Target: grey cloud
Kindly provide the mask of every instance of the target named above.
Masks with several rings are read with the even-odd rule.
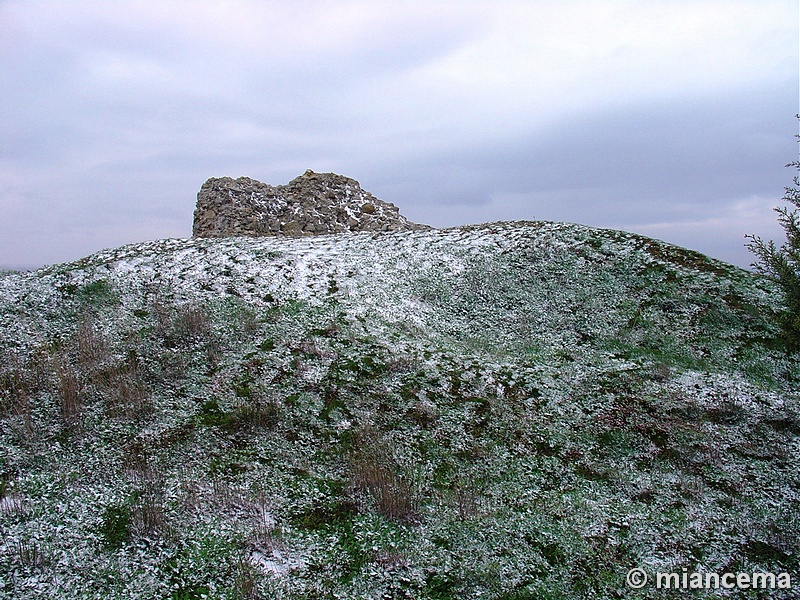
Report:
[[[351,175],[379,197],[396,203],[410,219],[439,226],[502,219],[547,218],[602,226],[649,227],[680,242],[702,234],[700,224],[746,197],[778,198],[791,175],[781,167],[795,156],[796,69],[782,68],[746,85],[684,89],[611,101],[599,89],[597,107],[584,85],[578,98],[562,98],[571,108],[554,112],[552,97],[539,104],[537,81],[520,80],[505,90],[518,90],[514,99],[483,89],[473,98],[474,85],[441,84],[428,68],[481,37],[481,11],[395,12],[391,19],[379,19],[318,45],[292,11],[290,21],[263,21],[281,30],[260,29],[262,21],[241,32],[187,17],[183,26],[173,7],[152,23],[108,4],[100,16],[88,3],[80,12],[34,25],[35,6],[23,28],[12,29],[0,60],[0,82],[9,92],[0,108],[2,204],[25,204],[0,226],[0,264],[68,260],[100,248],[93,244],[135,241],[134,236],[188,236],[196,191],[208,176],[246,175],[274,183],[284,183],[307,168]],[[731,257],[741,241],[735,218],[721,226],[726,232],[712,248],[718,257]]]
[[[698,223],[730,215],[735,202],[754,196],[778,200],[793,174],[783,167],[798,152],[791,133],[798,127],[792,116],[792,90],[788,81],[775,81],[772,86],[745,91],[742,95],[668,101],[588,114],[553,125],[549,132],[486,147],[465,148],[454,143],[451,153],[384,167],[373,163],[366,169],[381,172],[387,194],[414,219],[440,226],[460,224],[465,217],[478,221],[539,218],[579,222],[595,226],[637,229],[664,234],[667,240],[694,247],[745,267],[751,261],[742,250],[744,233],[775,234],[769,207],[762,206],[759,223],[749,219],[730,219],[704,234]],[[670,227],[651,228],[656,223],[673,223]]]

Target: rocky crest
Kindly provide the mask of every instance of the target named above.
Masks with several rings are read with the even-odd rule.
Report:
[[[234,179],[228,177],[208,179],[203,185],[198,194],[193,224],[193,237],[268,236],[292,236],[315,235],[353,231],[396,231],[432,228],[426,225],[416,224],[403,217],[395,205],[382,201],[363,189],[356,180],[332,173],[316,173],[308,169],[304,174],[283,185],[273,186],[245,177]]]

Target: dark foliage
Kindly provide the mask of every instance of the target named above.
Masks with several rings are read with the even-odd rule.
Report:
[[[786,308],[779,316],[786,348],[790,352],[797,352],[800,348],[800,213],[800,176],[795,175],[792,186],[786,187],[783,199],[797,208],[782,207],[774,208],[778,215],[778,220],[785,232],[786,242],[778,246],[771,240],[766,242],[760,237],[753,235],[745,236],[751,240],[746,246],[758,257],[758,262],[753,265],[759,272],[777,281],[784,293]],[[800,162],[794,161],[786,166],[800,170]]]

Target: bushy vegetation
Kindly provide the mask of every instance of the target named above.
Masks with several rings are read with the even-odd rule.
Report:
[[[786,241],[778,247],[773,240],[765,241],[760,237],[755,235],[746,236],[752,240],[746,245],[758,257],[758,262],[753,265],[758,271],[774,279],[782,288],[786,306],[779,316],[784,341],[788,352],[796,352],[800,350],[800,213],[800,178],[796,174],[793,179],[794,186],[786,186],[783,200],[797,208],[781,207],[774,208],[778,215],[778,220],[785,233]],[[800,171],[800,162],[794,161],[786,166]],[[796,137],[800,140],[800,135]]]

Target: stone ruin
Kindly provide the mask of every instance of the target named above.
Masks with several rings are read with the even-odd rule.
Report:
[[[245,177],[234,179],[228,177],[212,178],[205,182],[198,193],[193,225],[193,237],[270,236],[301,236],[327,234],[351,231],[394,231],[430,229],[427,225],[413,223],[401,215],[396,205],[382,201],[363,189],[356,180],[332,173],[316,173],[308,169],[304,174],[283,185],[273,186]]]

